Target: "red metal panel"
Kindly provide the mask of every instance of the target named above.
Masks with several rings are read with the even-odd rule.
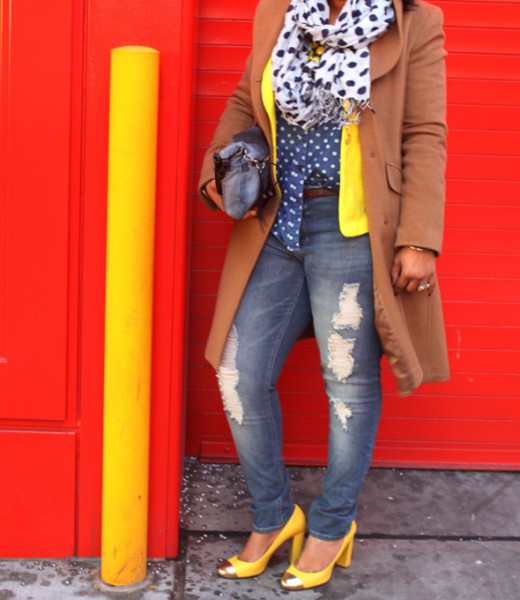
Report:
[[[77,366],[77,334],[79,230],[79,161],[81,70],[81,40],[78,36],[78,3],[61,0],[50,5],[26,1],[6,2],[0,3],[0,297],[0,469],[3,485],[0,500],[0,556],[69,556],[74,553]]]
[[[448,101],[452,104],[459,104],[463,105],[468,104],[483,106],[490,106],[494,108],[501,107],[493,113],[501,113],[504,106],[514,106],[518,107],[520,103],[520,81],[516,80],[503,81],[499,80],[467,79],[457,79],[449,76],[447,85],[448,91]],[[485,125],[494,125],[494,117]],[[485,94],[481,93],[483,89],[487,90]],[[512,127],[516,124],[511,123]]]
[[[453,375],[449,383],[424,385],[412,398],[400,399],[387,363],[383,361],[385,400],[384,416],[376,450],[375,463],[409,466],[491,468],[520,468],[519,358],[520,350],[520,248],[518,241],[520,222],[520,4],[516,1],[435,1],[444,10],[447,41],[449,151],[445,245],[439,266]],[[231,224],[222,215],[211,213],[194,197],[190,319],[189,402],[187,452],[212,459],[236,460],[212,369],[204,363],[203,353]],[[256,1],[248,0],[237,5],[229,0],[200,0],[198,66],[195,90],[195,158],[194,187],[202,157],[227,99],[235,87],[249,50],[248,36]],[[286,455],[289,461],[321,464],[325,461],[326,401],[323,392],[315,343],[305,341],[294,348],[279,385],[286,419]]]
[[[240,77],[239,73],[235,72],[210,72],[202,71],[197,75],[196,86],[196,92],[202,95],[220,97],[228,97],[235,89]]]
[[[516,256],[512,255],[502,255],[498,256],[489,254],[479,254],[475,255],[475,260],[469,263],[464,254],[450,254],[448,259],[439,260],[439,272],[445,277],[449,276],[456,277],[493,277],[505,279],[520,278],[520,262]]]
[[[475,228],[479,228],[484,225],[493,230],[520,230],[520,206],[500,206],[499,199],[497,203],[493,205],[486,205],[480,204],[472,206],[452,203],[447,208],[447,218],[451,226],[470,229]],[[481,250],[485,252],[488,246],[485,240],[482,240]],[[518,246],[512,246],[510,250],[518,249]],[[493,175],[489,173],[490,177]]]
[[[194,112],[196,116],[203,119],[204,123],[216,122],[225,107],[226,99],[224,98],[198,96],[194,98]],[[199,73],[198,76],[197,82],[203,77],[203,73]],[[198,143],[196,136],[194,141]]]
[[[516,280],[508,278],[495,278],[497,277],[483,278],[457,277],[455,278],[443,278],[443,297],[445,301],[473,302],[512,303],[516,301],[520,296],[520,280]]]
[[[449,443],[437,443],[431,446],[424,442],[409,442],[403,441],[398,443],[383,441],[379,441],[375,449],[373,465],[378,466],[398,465],[403,468],[415,468],[419,465],[425,468],[445,468],[447,464],[454,468],[467,468],[469,464],[473,469],[489,469],[514,470],[520,459],[520,445]],[[326,463],[326,446],[314,444],[287,444],[284,448],[284,454],[287,464],[297,464],[322,465]],[[216,439],[209,442],[204,439],[199,439],[197,447],[201,447],[201,459],[207,461],[237,462],[236,452],[233,445],[228,441],[220,441]]]
[[[489,130],[518,131],[520,128],[520,107],[518,104],[514,105],[492,106],[479,102],[480,98],[476,98],[472,104],[452,104],[448,106],[448,123],[450,128],[471,130],[476,129],[482,129]],[[484,146],[485,140],[483,137],[482,143]]]
[[[515,156],[520,148],[520,131],[510,131],[470,130],[452,129],[450,133],[450,151],[455,154],[463,154],[461,155],[473,154],[478,155],[485,151],[487,155],[500,156],[506,155]]]
[[[491,328],[483,326],[465,326],[449,325],[446,330],[448,344],[449,348],[462,349],[470,348],[473,349],[492,350],[509,348],[515,350],[520,350],[520,331],[516,328],[512,327],[502,328]]]
[[[252,35],[252,22],[248,20],[242,22],[238,21],[219,23],[219,27],[215,27],[214,21],[209,19],[201,19],[199,22],[198,34],[200,38],[204,39],[206,44],[238,46],[242,45],[248,47],[250,46]],[[227,62],[221,66],[228,67]]]
[[[520,56],[501,54],[485,55],[487,54],[458,54],[454,53],[447,56],[447,66],[450,73],[450,77],[459,77],[481,79],[517,80],[517,74],[520,70]]]
[[[476,204],[477,203],[488,204],[496,199],[498,205],[503,206],[508,205],[517,206],[520,195],[520,182],[503,180],[501,181],[487,181],[479,179],[471,180],[451,179],[447,181],[447,188],[448,196],[458,203]]]
[[[466,27],[446,27],[446,48],[449,53],[462,52],[462,53],[489,54],[520,54],[520,38],[514,29],[488,29],[482,30]]]
[[[466,419],[403,419],[401,415],[398,419],[382,418],[379,430],[378,441],[399,443],[403,441],[410,442],[426,442],[432,445],[438,442],[459,443],[480,443],[482,434],[479,422]],[[304,414],[300,411],[296,413],[286,412],[285,437],[287,445],[308,443],[316,445],[321,445],[328,432],[328,418],[323,414]],[[516,421],[509,421],[487,420],[487,434],[486,443],[518,444]],[[215,429],[213,421],[217,422],[221,431],[227,430],[227,423],[223,412],[212,414],[199,414],[191,413],[188,418],[188,426],[196,427],[199,434],[205,438],[210,440]]]
[[[464,179],[474,179],[477,172],[480,179],[507,180],[520,180],[520,156],[504,156],[478,155],[480,156],[450,154],[450,160],[447,169],[447,174],[448,178]],[[495,207],[492,205],[489,208],[491,212]]]
[[[60,432],[0,431],[0,471],[3,483],[2,487],[0,517],[0,557],[66,557],[74,554],[75,497],[75,434]]]
[[[0,127],[1,131],[0,196],[0,277],[2,284],[0,294],[0,419],[64,420],[67,413],[66,391],[69,264],[69,220],[71,116],[71,37],[73,9],[69,0],[59,0],[51,11],[46,4],[22,0],[2,3],[1,90]]]
[[[448,227],[445,233],[445,240],[444,247],[445,257],[449,256],[448,252],[455,251],[470,254],[478,254],[482,253],[482,245],[484,239],[486,243],[485,253],[496,254],[511,253],[513,256],[517,254],[516,250],[518,246],[518,233],[514,231],[500,230],[488,230],[483,223],[481,228],[467,229]]]
[[[202,70],[217,71],[233,71],[242,70],[250,51],[250,47],[243,47],[219,46],[216,45],[212,46],[203,46],[198,49],[198,68]]]
[[[520,21],[520,5],[514,0],[510,2],[502,2],[493,0],[483,1],[462,0],[456,1],[432,0],[432,2],[442,8],[445,18],[445,23],[447,27],[453,26],[474,27],[484,29],[494,29],[498,28],[517,29]]]
[[[232,19],[233,21],[238,20],[245,19],[252,20],[254,12],[257,2],[254,0],[249,0],[238,3],[234,0],[219,0],[216,2],[213,0],[199,0],[199,13],[201,17],[222,20]]]

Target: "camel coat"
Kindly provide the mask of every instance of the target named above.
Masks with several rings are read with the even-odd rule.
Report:
[[[394,0],[397,18],[384,35],[371,45],[371,101],[374,111],[364,110],[359,128],[362,157],[363,180],[374,270],[374,293],[377,331],[402,395],[410,394],[421,382],[446,380],[449,374],[443,319],[438,285],[431,296],[424,293],[404,293],[394,297],[390,273],[396,249],[401,246],[412,245],[428,248],[440,253],[442,241],[445,191],[444,177],[446,153],[444,40],[441,9],[420,1],[414,9],[403,13],[402,0]],[[212,156],[229,142],[234,134],[257,123],[272,145],[269,119],[262,102],[261,89],[262,75],[283,24],[290,0],[260,0],[255,15],[252,50],[243,75],[222,116],[203,163],[200,181],[202,198],[214,208],[203,187],[213,176]],[[223,270],[214,317],[206,349],[206,357],[214,367],[218,367],[225,342],[246,285],[274,220],[280,200],[279,195],[267,204],[262,223],[256,218],[235,222]]]

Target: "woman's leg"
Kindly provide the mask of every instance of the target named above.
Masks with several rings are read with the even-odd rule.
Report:
[[[337,207],[335,202],[318,198],[305,205],[303,250],[305,271],[311,303],[315,332],[320,351],[322,371],[329,403],[329,435],[328,466],[321,495],[313,503],[309,516],[309,528],[312,536],[321,540],[336,540],[346,535],[356,514],[357,500],[371,460],[380,416],[381,404],[380,367],[381,349],[374,322],[372,263],[368,235],[345,239],[337,230]]]
[[[289,253],[275,237],[270,235],[250,279],[229,335],[218,372],[219,385],[229,423],[238,453],[243,473],[252,498],[253,532],[264,533],[273,532],[283,526],[294,511],[289,488],[289,480],[282,456],[282,428],[281,413],[276,385],[282,367],[291,348],[310,321],[310,307],[301,258],[296,253]]]

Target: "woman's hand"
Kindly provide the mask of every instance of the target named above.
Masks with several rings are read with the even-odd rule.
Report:
[[[408,247],[404,247],[399,249],[395,256],[391,274],[394,293],[397,295],[404,291],[411,292],[420,292],[427,291],[429,297],[433,292],[436,283],[436,258],[434,252],[428,250],[422,251],[418,251]]]
[[[222,196],[218,193],[216,184],[215,179],[211,179],[205,186],[205,191],[208,196],[215,205],[223,212],[223,201]],[[242,221],[250,218],[257,217],[257,209],[251,209],[242,217]]]

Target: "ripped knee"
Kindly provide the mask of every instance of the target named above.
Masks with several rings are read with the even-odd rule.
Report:
[[[331,398],[330,402],[334,410],[335,415],[339,421],[344,431],[348,431],[348,419],[352,418],[352,411],[341,399]]]
[[[224,409],[231,419],[235,420],[239,424],[243,424],[244,414],[243,406],[238,393],[237,389],[239,381],[239,374],[236,363],[238,348],[238,336],[234,324],[229,332],[219,368],[217,370],[217,375],[220,392],[224,403]]]
[[[330,333],[328,341],[328,366],[339,382],[345,382],[352,373],[355,365],[354,354],[355,342],[355,338],[345,337],[345,332],[349,330],[355,331],[359,329],[363,315],[363,310],[358,301],[359,287],[358,283],[350,284],[346,283],[343,287],[338,300],[339,310],[333,315],[332,324],[332,330]]]

